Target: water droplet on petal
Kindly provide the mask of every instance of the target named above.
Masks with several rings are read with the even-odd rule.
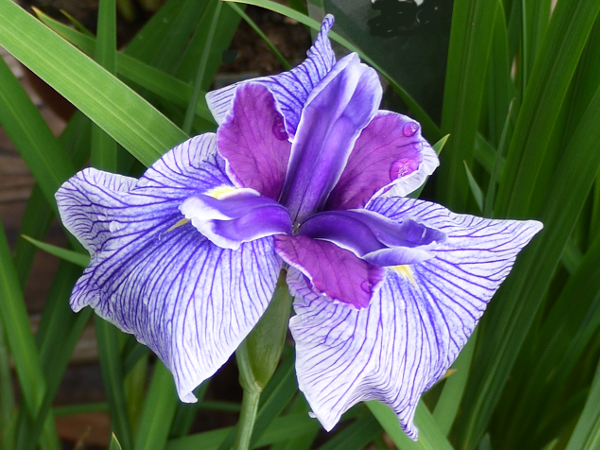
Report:
[[[288,135],[285,129],[282,116],[276,112],[272,127],[273,134],[278,140],[283,141],[288,139]]]
[[[372,291],[372,284],[370,283],[366,280],[363,280],[361,284],[361,288],[363,291],[367,293],[371,293]]]
[[[109,228],[110,232],[114,232],[118,231],[122,228],[122,224],[116,221],[111,221],[109,224]]]
[[[413,122],[408,122],[410,123],[405,124],[403,128],[403,132],[404,136],[409,137],[413,136],[419,129],[419,125],[417,123]]]
[[[402,158],[397,160],[391,165],[389,173],[390,178],[391,182],[397,179],[408,175],[415,171],[418,167],[418,163],[414,160],[405,158]]]

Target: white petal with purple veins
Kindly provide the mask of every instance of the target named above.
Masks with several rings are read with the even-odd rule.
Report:
[[[296,298],[294,306],[297,315],[291,319],[290,326],[296,345],[298,379],[300,388],[305,394],[315,414],[326,429],[331,429],[347,409],[360,401],[379,400],[390,406],[397,414],[402,427],[411,438],[416,439],[417,431],[412,422],[420,395],[442,377],[466,342],[494,293],[508,274],[518,253],[543,226],[537,221],[494,220],[454,214],[439,205],[410,199],[380,199],[372,202],[370,209],[398,222],[409,216],[428,226],[443,231],[448,236],[446,241],[430,251],[436,257],[417,264],[389,269],[385,281],[367,308],[358,310],[328,301],[309,288],[304,277],[297,271],[290,271],[288,281]]]
[[[76,312],[89,304],[101,316],[146,344],[160,357],[173,374],[180,398],[187,402],[195,401],[192,390],[217,370],[230,356],[260,318],[273,294],[282,263],[274,250],[273,238],[269,237],[242,244],[237,251],[218,248],[182,218],[179,206],[187,197],[232,184],[226,177],[224,163],[209,149],[214,143],[214,135],[205,135],[190,140],[173,150],[151,167],[140,181],[91,169],[84,170],[63,185],[56,195],[62,219],[67,227],[92,253],[92,262],[75,285],[70,304]]]

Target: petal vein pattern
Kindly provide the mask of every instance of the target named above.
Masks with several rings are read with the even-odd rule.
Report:
[[[412,421],[420,395],[442,377],[466,342],[491,298],[512,267],[517,254],[542,227],[537,221],[494,220],[454,214],[439,205],[410,199],[381,198],[372,202],[369,209],[399,222],[407,217],[446,233],[447,241],[430,250],[436,257],[410,266],[410,277],[405,270],[388,269],[385,280],[366,308],[359,310],[328,302],[312,289],[299,271],[290,269],[288,283],[295,296],[294,308],[297,315],[290,320],[290,328],[296,344],[299,387],[305,394],[317,417],[326,429],[331,429],[347,409],[360,401],[379,400],[390,406],[396,413],[402,427],[410,438],[416,439],[417,431]]]
[[[242,244],[237,251],[216,247],[189,223],[174,227],[183,217],[178,207],[185,198],[231,182],[226,178],[224,163],[214,152],[214,135],[204,135],[189,141],[176,148],[155,164],[137,184],[135,180],[90,169],[84,170],[63,185],[56,195],[64,225],[89,248],[93,256],[92,262],[75,285],[70,304],[76,312],[88,304],[100,315],[151,348],[171,370],[181,399],[187,402],[195,401],[192,390],[217,370],[229,357],[261,317],[273,293],[282,263],[275,253],[272,236]]]

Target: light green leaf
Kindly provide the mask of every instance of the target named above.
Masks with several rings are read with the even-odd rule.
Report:
[[[23,238],[37,247],[53,255],[79,266],[84,268],[88,266],[90,261],[90,256],[88,255],[77,252],[42,242],[25,235],[22,235]]]
[[[365,403],[377,419],[383,428],[388,434],[399,450],[452,450],[452,447],[444,435],[440,430],[428,409],[422,401],[418,405],[414,420],[415,424],[419,430],[419,437],[417,441],[410,440],[400,427],[396,414],[387,406],[376,401],[370,401]]]
[[[171,122],[137,94],[93,61],[66,42],[10,0],[0,0],[0,44],[15,57],[70,101],[145,165],[150,165],[168,150],[185,140],[187,136]],[[53,48],[50,53],[44,48]]]

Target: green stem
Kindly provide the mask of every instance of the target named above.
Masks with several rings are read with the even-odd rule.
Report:
[[[233,447],[233,450],[248,450],[249,448],[256,419],[260,397],[260,393],[258,390],[245,388],[242,402],[240,418],[238,423],[236,435]]]

